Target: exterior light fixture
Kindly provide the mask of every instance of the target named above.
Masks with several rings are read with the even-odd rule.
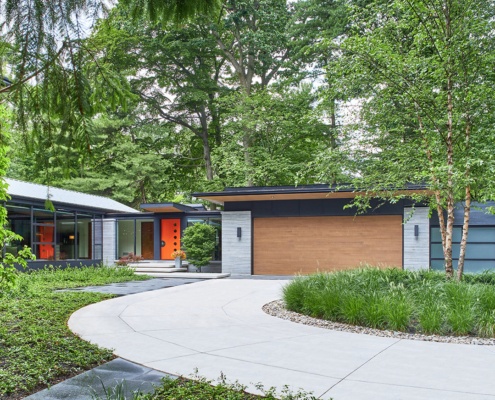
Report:
[[[414,225],[414,236],[417,237],[419,236],[419,225]]]
[[[240,238],[242,237],[242,229],[241,227],[237,227],[237,237]]]

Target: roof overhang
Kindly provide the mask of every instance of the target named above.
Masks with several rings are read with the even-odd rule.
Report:
[[[292,200],[334,199],[352,199],[360,195],[377,196],[388,194],[388,196],[401,196],[428,195],[432,193],[423,186],[417,185],[412,185],[404,189],[382,191],[376,192],[355,191],[353,188],[339,188],[326,185],[311,185],[313,186],[289,187],[262,187],[258,188],[254,187],[246,188],[228,188],[221,192],[193,193],[194,197],[221,205],[230,202],[265,201]]]
[[[186,212],[197,211],[196,208],[181,204],[171,202],[169,203],[162,203],[140,204],[140,208],[146,211],[157,213],[169,213]]]

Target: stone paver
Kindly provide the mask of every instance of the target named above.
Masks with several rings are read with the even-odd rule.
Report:
[[[121,296],[151,291],[165,288],[174,287],[180,285],[194,283],[204,280],[198,277],[189,279],[178,277],[171,277],[169,273],[168,276],[163,279],[158,278],[140,281],[134,281],[118,283],[114,283],[100,286],[92,286],[70,289],[64,289],[59,291],[76,291],[93,292],[113,294]]]
[[[248,385],[251,391],[256,392],[255,384],[261,382],[265,387],[289,385],[292,389],[302,388],[324,399],[346,400],[401,399],[478,400],[495,399],[495,353],[491,347],[412,341],[325,330],[282,320],[265,314],[261,309],[263,305],[280,297],[285,280],[224,279],[208,281],[114,299],[86,307],[73,314],[69,321],[69,327],[84,339],[108,348],[113,348],[118,356],[170,374],[190,376],[197,367],[201,376],[215,380],[223,373],[230,380]]]
[[[120,384],[125,391],[126,398],[131,398],[132,393],[138,391],[145,393],[153,392],[155,386],[160,386],[161,380],[167,375],[158,371],[120,359],[116,359],[105,364],[72,378],[58,384],[50,388],[43,390],[25,398],[28,400],[59,400],[63,399],[80,400],[89,400],[97,396],[102,399],[107,399],[106,394],[110,393]]]

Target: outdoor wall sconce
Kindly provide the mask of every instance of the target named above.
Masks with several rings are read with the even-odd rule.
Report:
[[[242,229],[241,227],[237,227],[237,237],[240,238],[242,237]]]
[[[419,225],[414,225],[414,236],[417,237],[419,236]]]

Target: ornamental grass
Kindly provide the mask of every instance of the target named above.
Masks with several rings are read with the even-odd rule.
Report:
[[[444,273],[429,271],[405,271],[397,269],[381,269],[368,267],[354,270],[331,273],[318,273],[313,275],[297,277],[283,289],[283,296],[287,309],[314,317],[354,325],[411,333],[464,336],[495,337],[495,272],[487,272],[480,274],[466,274],[462,282],[446,280]]]

